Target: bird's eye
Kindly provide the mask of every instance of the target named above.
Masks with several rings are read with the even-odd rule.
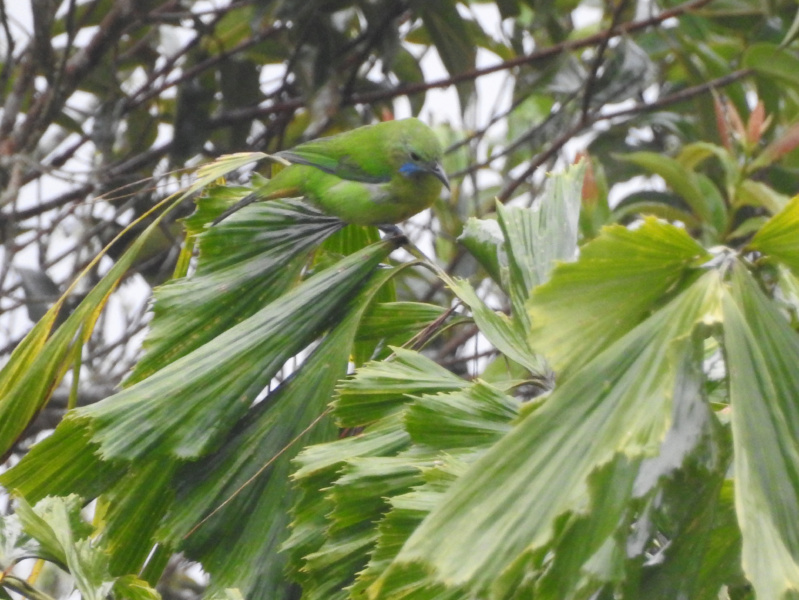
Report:
[[[421,157],[415,152],[410,152],[410,157],[412,160],[417,161],[421,160]]]

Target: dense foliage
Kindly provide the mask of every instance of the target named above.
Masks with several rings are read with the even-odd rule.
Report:
[[[206,583],[183,577],[178,552],[210,574],[206,595],[253,598],[787,598],[799,594],[799,217],[799,112],[799,14],[794,3],[715,0],[676,2],[553,2],[357,1],[163,2],[94,0],[80,3],[35,2],[29,38],[4,2],[0,14],[2,110],[3,262],[0,283],[7,358],[0,375],[0,445],[8,462],[0,482],[14,499],[0,525],[0,589],[42,599],[77,588],[84,597],[148,598],[201,592]],[[207,224],[260,181],[265,153],[373,120],[420,113],[445,141],[452,193],[403,227],[410,241],[343,224],[298,198],[255,204],[211,229]],[[144,300],[154,288],[150,323]]]

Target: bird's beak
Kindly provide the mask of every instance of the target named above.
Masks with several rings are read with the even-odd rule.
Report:
[[[437,162],[431,167],[431,173],[437,178],[441,181],[448,191],[450,190],[450,184],[447,176],[441,164]]]

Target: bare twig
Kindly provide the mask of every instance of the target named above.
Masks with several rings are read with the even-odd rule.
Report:
[[[694,11],[714,0],[694,0],[664,11],[653,17],[620,25],[614,29],[606,30],[578,40],[564,42],[526,55],[522,55],[487,67],[471,70],[434,81],[401,86],[391,89],[355,95],[350,99],[352,104],[367,104],[400,96],[424,92],[432,89],[448,87],[466,81],[470,81],[485,75],[551,59],[559,54],[596,45],[604,40],[617,37],[652,27],[672,18]]]
[[[588,77],[584,86],[584,91],[581,109],[581,122],[584,124],[588,122],[593,94],[597,81],[600,68],[604,60],[605,53],[610,39],[610,35],[600,40],[597,46],[595,55],[592,62]],[[612,13],[611,24],[607,31],[613,31],[618,27],[621,16],[628,3],[628,0],[619,0]],[[609,5],[613,5],[613,0],[608,0]]]
[[[403,85],[367,93],[353,94],[343,99],[342,105],[370,104],[403,96],[423,93],[432,89],[445,88],[460,83],[473,80],[486,75],[548,60],[563,53],[595,45],[609,39],[652,27],[672,18],[694,11],[713,0],[692,0],[650,18],[623,24],[618,26],[578,40],[570,40],[529,54],[523,55],[486,67],[467,71],[436,80]],[[209,124],[213,127],[220,127],[230,125],[245,120],[260,118],[279,113],[294,111],[305,106],[305,98],[292,98],[266,105],[233,109],[212,117]]]
[[[16,44],[11,31],[5,6],[5,2],[0,2],[0,22],[5,38],[6,55],[0,70],[0,89],[7,89],[7,84],[11,74],[14,62],[13,58],[16,47]]]
[[[535,158],[520,176],[514,178],[506,185],[498,195],[500,201],[506,201],[522,183],[528,178],[543,164],[556,153],[571,139],[598,122],[636,115],[657,110],[670,105],[685,101],[714,89],[731,84],[751,74],[751,70],[743,69],[705,83],[685,89],[648,104],[640,104],[635,107],[615,111],[593,116],[588,123],[579,122],[554,140],[546,150]]]

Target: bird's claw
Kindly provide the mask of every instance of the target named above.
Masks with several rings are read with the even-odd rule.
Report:
[[[402,230],[397,225],[393,224],[387,224],[385,225],[378,225],[378,229],[385,234],[386,238],[396,239],[399,245],[404,245],[410,242],[407,237]]]

